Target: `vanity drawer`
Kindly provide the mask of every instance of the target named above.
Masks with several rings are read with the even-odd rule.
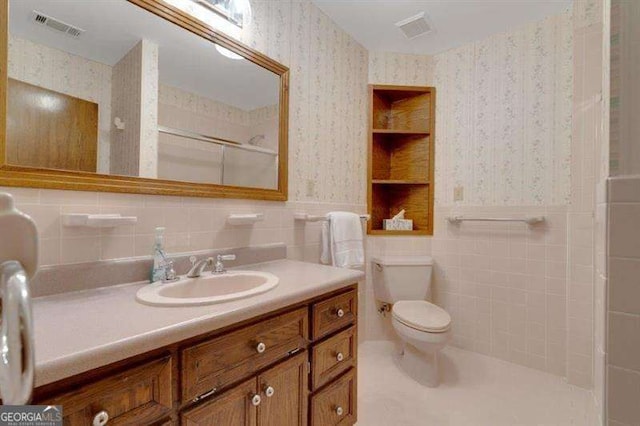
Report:
[[[312,305],[312,336],[313,340],[321,338],[335,331],[355,322],[357,313],[357,293],[355,289],[330,298]]]
[[[352,367],[355,367],[357,354],[357,342],[356,325],[314,346],[311,352],[312,372],[311,384],[313,390],[317,389],[330,381]]]
[[[93,424],[97,416],[108,420],[108,425],[125,424],[150,424],[165,417],[171,412],[173,399],[172,384],[172,357],[166,357],[126,371],[82,387],[72,392],[67,393],[41,403],[48,405],[63,405],[64,425],[79,425],[84,426]]]
[[[189,401],[214,389],[220,389],[251,375],[257,371],[287,356],[290,352],[307,347],[308,337],[307,308],[302,308],[280,315],[220,336],[200,344],[185,349],[181,351],[182,371],[182,401]]]
[[[311,399],[311,426],[354,425],[357,419],[357,409],[356,398],[357,392],[356,369],[352,369],[336,381],[315,395]]]

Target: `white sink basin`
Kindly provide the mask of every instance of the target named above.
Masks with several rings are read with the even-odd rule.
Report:
[[[157,306],[188,306],[214,304],[249,297],[269,291],[278,285],[279,281],[278,277],[270,273],[253,271],[229,271],[223,274],[215,275],[205,272],[201,277],[195,278],[182,277],[179,281],[168,283],[157,282],[143,287],[136,293],[136,299],[142,303]]]

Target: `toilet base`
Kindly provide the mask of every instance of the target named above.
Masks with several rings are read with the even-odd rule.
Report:
[[[439,356],[439,351],[431,352],[422,352],[418,350],[410,344],[404,343],[402,352],[397,359],[398,363],[405,373],[418,382],[428,387],[437,387],[440,383],[438,360]]]

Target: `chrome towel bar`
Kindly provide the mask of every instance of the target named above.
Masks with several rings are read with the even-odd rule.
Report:
[[[527,224],[531,226],[541,223],[545,221],[545,216],[531,216],[519,218],[502,218],[488,217],[484,218],[480,217],[449,216],[447,219],[449,223],[453,224],[458,225],[464,221],[475,221],[498,222],[522,222]]]

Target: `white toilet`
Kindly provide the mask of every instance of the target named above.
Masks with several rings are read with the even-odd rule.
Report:
[[[379,301],[393,305],[391,309],[392,317],[392,325],[402,342],[403,352],[400,358],[400,364],[407,373],[421,383],[431,387],[439,386],[438,353],[446,346],[451,337],[451,316],[443,309],[426,301],[430,291],[433,260],[429,256],[408,257],[379,257],[372,258],[373,281],[375,296]]]

